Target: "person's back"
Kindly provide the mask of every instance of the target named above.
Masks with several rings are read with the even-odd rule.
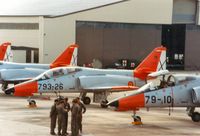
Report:
[[[78,120],[80,109],[79,103],[78,105],[76,98],[75,100],[74,98],[73,103],[71,110],[71,114],[72,112],[71,117],[71,128],[72,134],[70,135],[74,136],[78,136],[79,134],[79,124]]]
[[[64,102],[61,100],[56,107],[57,111],[58,116],[57,114],[58,118],[58,135],[61,135],[61,131],[63,118],[63,114]]]
[[[84,104],[81,102],[79,97],[76,98],[80,107],[80,109],[78,115],[78,123],[80,132],[82,133],[82,114],[86,112],[86,108]]]
[[[62,120],[63,120],[62,123],[62,135],[66,135],[69,133],[67,133],[68,119],[68,113],[70,110],[70,104],[68,102],[68,98],[65,98],[64,103],[64,107],[62,113],[63,114],[62,117],[63,115]]]

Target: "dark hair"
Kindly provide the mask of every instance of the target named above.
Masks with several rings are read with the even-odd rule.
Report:
[[[58,102],[60,100],[56,99],[55,98],[54,102]]]
[[[73,103],[77,103],[79,101],[77,99],[73,99],[72,101]]]
[[[68,97],[64,97],[66,98],[64,100],[68,101]]]
[[[80,100],[80,97],[76,97],[77,100]]]

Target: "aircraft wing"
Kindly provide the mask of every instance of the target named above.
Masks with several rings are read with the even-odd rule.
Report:
[[[8,69],[0,70],[0,77],[1,81],[3,81],[11,83],[21,82],[29,80],[37,76],[45,71],[44,69],[32,69],[28,68],[30,69]]]
[[[82,88],[85,90],[92,92],[95,90],[96,91],[110,90],[110,92],[114,92],[129,91],[136,90],[140,87],[134,86],[106,86],[102,87],[94,87]]]
[[[131,77],[122,76],[116,75],[99,75],[95,76],[82,76],[78,78],[79,83],[79,87],[84,90],[86,90],[92,92],[95,90],[96,91],[102,91],[109,90],[110,92],[114,92],[127,91],[134,90],[138,89],[138,87],[133,85],[128,85],[128,82],[132,82],[133,78]]]

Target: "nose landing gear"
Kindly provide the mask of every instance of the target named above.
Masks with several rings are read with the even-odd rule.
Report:
[[[132,116],[133,120],[132,124],[135,125],[142,125],[143,124],[141,120],[141,117],[136,115],[136,110],[133,110],[133,115]]]
[[[32,99],[29,97],[27,101],[28,101],[28,107],[31,108],[36,108],[37,106],[36,101]]]

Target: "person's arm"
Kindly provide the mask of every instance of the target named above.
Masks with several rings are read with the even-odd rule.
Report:
[[[55,106],[52,106],[50,112],[50,117],[52,117],[56,110]]]
[[[81,102],[82,109],[83,107],[83,112],[81,113],[85,113],[86,112],[86,108],[84,104],[82,103]]]

